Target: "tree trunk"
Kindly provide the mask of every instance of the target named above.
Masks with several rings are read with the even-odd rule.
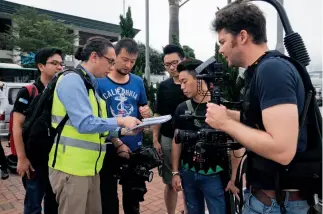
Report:
[[[172,44],[173,42],[173,35],[176,35],[179,41],[179,0],[168,0],[169,2],[169,43]]]

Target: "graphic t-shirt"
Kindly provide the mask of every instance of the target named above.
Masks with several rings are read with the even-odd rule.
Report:
[[[122,117],[131,116],[135,117],[140,118],[139,107],[147,104],[147,100],[146,89],[145,91],[143,80],[139,77],[133,74],[129,74],[129,80],[127,83],[121,84],[115,82],[108,77],[102,78],[97,78],[98,86],[98,92],[101,98],[106,101],[107,107],[108,117]],[[142,144],[142,133],[140,133],[135,136],[126,136],[119,139],[129,147],[132,152],[139,148]]]

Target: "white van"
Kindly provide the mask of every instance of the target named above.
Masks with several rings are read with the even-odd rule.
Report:
[[[35,79],[39,78],[39,72],[34,68],[24,68],[19,65],[10,63],[0,63],[0,137],[4,137],[8,136],[10,114],[13,108],[13,105],[16,99],[17,94],[22,87],[29,84],[33,83]]]
[[[9,133],[9,126],[10,114],[12,110],[18,93],[21,88],[26,85],[30,84],[32,83],[15,83],[9,82],[11,83],[0,82],[0,137],[7,137]]]

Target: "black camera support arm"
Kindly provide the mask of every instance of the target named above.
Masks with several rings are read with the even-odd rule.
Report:
[[[277,11],[283,26],[285,33],[284,44],[290,57],[298,61],[305,66],[309,65],[310,61],[311,61],[308,53],[302,38],[298,33],[294,32],[291,26],[289,19],[285,10],[282,4],[276,0],[247,0],[250,1],[263,1],[268,3],[272,5],[276,10]]]

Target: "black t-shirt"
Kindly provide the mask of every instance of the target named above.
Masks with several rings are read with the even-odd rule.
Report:
[[[293,64],[284,59],[276,57],[272,57],[259,62],[255,79],[254,92],[255,97],[259,103],[260,110],[262,111],[267,108],[277,105],[284,104],[296,104],[300,115],[304,107],[305,95],[304,85],[301,77]],[[273,190],[275,189],[274,183],[275,179],[274,174],[270,171],[260,171],[254,170],[248,173],[253,174],[253,175],[249,177],[249,184],[255,188]],[[298,143],[297,147],[297,151],[303,151],[306,149],[307,141],[307,128],[303,127],[300,131]],[[278,123],[280,118],[276,118]]]
[[[212,175],[217,173],[223,170],[223,160],[225,156],[222,152],[217,152],[211,147],[207,148],[204,156],[206,163],[200,168],[200,164],[193,161],[194,154],[194,150],[192,150],[192,145],[188,145],[184,144],[182,148],[181,159],[181,166],[184,168],[189,169],[200,174],[205,175]],[[193,119],[189,119],[183,118],[179,115],[184,115],[186,111],[191,111],[187,106],[185,101],[179,104],[175,112],[173,120],[174,129],[186,130],[191,131],[197,131],[201,129],[201,128],[196,126]],[[195,116],[205,116],[206,112],[206,107],[207,103],[198,103],[191,99],[192,106],[194,110]],[[202,128],[206,128],[206,124],[204,119],[197,119],[197,123],[199,123]]]
[[[277,105],[282,104],[296,104],[300,115],[303,109],[305,100],[305,92],[303,82],[300,75],[293,64],[286,60],[281,58],[273,57],[265,60],[259,64],[257,71],[255,90],[257,94],[256,95],[260,103],[261,110]],[[307,130],[305,126],[300,132],[298,147],[297,146],[298,151],[304,151],[306,148]]]
[[[174,113],[178,105],[187,99],[183,93],[179,84],[175,84],[173,78],[170,78],[160,83],[159,87],[157,91],[157,97],[155,109],[155,112],[159,114],[160,115],[170,115],[174,116]],[[160,132],[160,134],[165,136],[166,137],[173,138],[174,132],[173,126],[171,121],[162,124]]]
[[[28,91],[26,87],[24,87],[18,92],[16,100],[13,107],[13,112],[17,112],[23,114],[25,114],[30,104],[33,99],[34,98],[30,96]],[[34,83],[33,83],[37,88],[38,89],[38,93],[40,93],[44,90],[44,86],[40,80],[41,79],[36,79],[38,80]]]
[[[173,126],[175,131],[175,129],[188,130],[197,131],[198,129],[199,128],[194,125],[194,121],[190,119],[188,120],[184,118],[181,118],[180,115],[184,115],[186,110],[187,112],[188,110],[188,109],[185,101],[178,105],[178,106],[176,109],[173,119]],[[205,116],[206,112],[206,104],[208,103],[200,103],[200,104],[191,99],[192,106],[195,112],[195,115],[200,116]],[[201,124],[205,124],[204,120],[198,120]]]

